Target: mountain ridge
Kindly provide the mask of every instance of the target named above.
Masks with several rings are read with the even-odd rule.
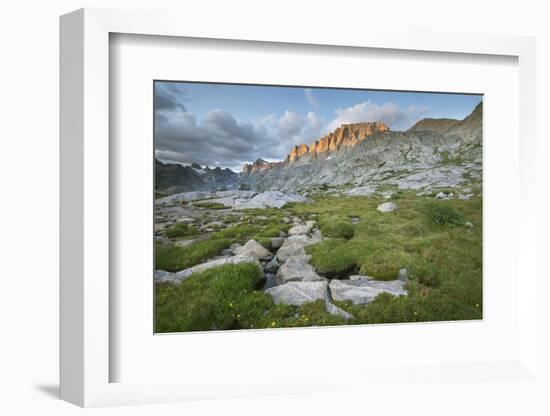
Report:
[[[334,130],[310,144],[309,146],[303,143],[295,146],[289,152],[284,160],[276,162],[267,162],[262,159],[258,159],[254,162],[244,164],[242,170],[244,176],[258,171],[280,167],[285,164],[290,164],[299,160],[305,157],[314,158],[314,159],[323,154],[338,151],[343,148],[355,146],[367,138],[376,134],[390,131],[389,127],[382,122],[362,122],[358,123],[353,123],[343,124]]]
[[[202,167],[196,163],[186,166],[176,163],[165,163],[155,158],[155,188],[156,192],[169,194],[170,193],[193,191],[203,191],[214,190],[231,189],[235,187],[238,181],[240,175],[228,168],[209,168],[208,166]]]
[[[289,155],[285,161],[263,164],[261,170],[250,169],[240,177],[239,182],[259,191],[272,190],[299,192],[309,192],[317,188],[347,186],[367,186],[383,184],[395,185],[403,189],[421,189],[425,187],[451,187],[467,182],[473,177],[475,181],[481,176],[482,148],[482,103],[479,103],[469,115],[462,120],[442,119],[423,119],[406,131],[393,131],[387,130],[375,131],[356,141],[350,139],[355,135],[340,133],[346,140],[340,139],[333,142],[347,145],[336,146],[324,152],[310,152],[310,148],[304,145],[293,148],[297,157],[291,158]],[[343,132],[346,126],[342,126],[332,133],[332,137],[339,137],[335,133],[339,130]]]

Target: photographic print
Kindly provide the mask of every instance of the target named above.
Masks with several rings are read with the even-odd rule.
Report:
[[[155,333],[446,321],[482,319],[482,117],[483,95],[471,94],[188,82],[154,81],[154,164],[155,186],[154,226],[155,248],[154,294]]]

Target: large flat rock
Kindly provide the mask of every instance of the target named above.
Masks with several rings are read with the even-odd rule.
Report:
[[[284,193],[280,191],[267,191],[258,194],[249,199],[244,198],[236,199],[235,202],[234,207],[240,209],[249,209],[256,208],[260,209],[271,208],[281,208],[290,202],[297,202],[301,203],[310,202],[308,198],[297,194],[289,193]]]
[[[408,294],[404,288],[405,282],[400,280],[384,281],[379,281],[363,279],[359,280],[337,280],[335,279],[330,281],[329,286],[332,298],[337,301],[350,301],[355,304],[366,304],[372,302],[380,293],[389,293],[396,296],[403,296]]]
[[[278,270],[276,277],[278,283],[285,283],[291,281],[315,281],[326,280],[326,279],[318,275],[312,265],[309,264],[309,260],[311,256],[307,255],[290,256]]]
[[[326,281],[309,281],[307,282],[290,282],[267,289],[265,292],[271,296],[276,304],[286,304],[299,306],[306,303],[321,300],[325,300],[327,297],[327,288],[328,286]]]
[[[232,256],[209,261],[177,272],[173,274],[173,280],[181,282],[186,279],[190,276],[195,273],[199,273],[212,268],[217,267],[228,264],[232,264],[251,263],[257,265],[261,270],[261,265],[256,257],[251,256],[235,255],[237,256]]]
[[[375,193],[376,191],[374,187],[373,186],[365,185],[366,186],[362,186],[354,188],[353,188],[345,192],[346,195],[351,196],[369,196]]]
[[[211,198],[213,197],[213,193],[209,191],[192,191],[190,192],[186,192],[175,194],[162,198],[156,200],[156,204],[161,205],[166,205],[183,202],[189,202],[198,200]]]

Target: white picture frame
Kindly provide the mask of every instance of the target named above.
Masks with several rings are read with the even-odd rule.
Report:
[[[510,359],[457,364],[451,362],[425,366],[420,361],[414,375],[421,380],[433,380],[436,374],[447,380],[461,380],[475,383],[489,377],[517,380],[536,379],[537,370],[535,238],[536,218],[527,210],[533,197],[535,158],[535,42],[533,38],[502,35],[384,31],[372,28],[350,28],[328,33],[321,28],[304,32],[289,27],[282,32],[278,24],[239,26],[240,33],[228,22],[207,27],[200,20],[186,19],[176,14],[94,9],[83,9],[61,17],[61,311],[60,359],[61,363],[61,398],[82,407],[181,401],[219,397],[249,397],[257,395],[310,393],[343,390],[388,379],[384,369],[371,369],[368,375],[361,371],[333,370],[325,375],[342,381],[328,385],[319,381],[319,374],[304,373],[288,374],[270,374],[269,379],[234,382],[229,375],[220,375],[218,380],[193,378],[175,381],[111,382],[110,365],[117,358],[110,349],[110,269],[112,265],[109,251],[110,201],[109,115],[109,36],[114,33],[216,39],[310,45],[330,45],[337,48],[377,48],[391,50],[426,51],[444,54],[500,55],[518,58],[519,71],[519,97],[520,179],[517,254],[518,264],[514,266],[524,274],[517,293],[518,354]],[[391,373],[402,381],[410,371],[392,369]],[[272,386],[283,384],[286,388],[273,391]]]

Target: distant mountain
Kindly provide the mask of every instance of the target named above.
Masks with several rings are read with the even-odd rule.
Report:
[[[409,132],[430,131],[442,134],[446,133],[461,122],[455,119],[443,118],[439,119],[431,118],[426,118],[419,121],[413,126],[408,130]]]
[[[199,165],[195,163],[189,166],[184,166],[179,164],[163,163],[155,158],[155,188],[158,193],[168,194],[181,192],[194,191],[219,190],[235,188],[240,175],[227,168],[223,169],[217,167],[212,169],[208,167],[203,168]]]
[[[420,189],[436,187],[451,187],[480,179],[482,168],[482,104],[480,103],[464,120],[444,119],[423,119],[406,132],[394,132],[382,123],[360,123],[344,125],[308,146],[304,144],[294,147],[284,161],[268,163],[263,161],[243,166],[243,174],[239,182],[259,191],[272,190],[307,192],[320,188],[344,186],[348,187],[375,186],[383,183],[396,185],[402,189]]]
[[[481,135],[482,121],[482,103],[480,102],[469,115],[462,120],[444,118],[440,119],[426,118],[421,120],[408,130],[408,132],[416,132],[429,131],[447,135],[457,135],[466,138],[476,137]]]

